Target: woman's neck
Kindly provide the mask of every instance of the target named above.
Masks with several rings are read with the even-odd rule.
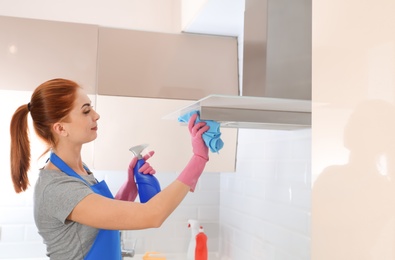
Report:
[[[88,174],[84,168],[83,166],[83,162],[81,156],[81,148],[70,149],[66,149],[57,147],[57,148],[52,149],[52,153],[53,152],[60,158],[71,168],[78,174],[81,175],[86,175]]]

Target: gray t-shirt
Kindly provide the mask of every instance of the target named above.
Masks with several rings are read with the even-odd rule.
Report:
[[[39,173],[39,177],[35,185],[34,198],[34,217],[38,232],[42,236],[47,248],[47,255],[52,260],[74,260],[83,259],[88,252],[94,241],[98,231],[98,229],[87,226],[74,222],[66,220],[69,215],[77,204],[88,195],[94,193],[88,185],[78,178],[69,176],[61,171],[55,170],[48,170],[42,169]],[[92,173],[91,175],[83,176],[88,183],[93,184],[97,183],[94,177]]]

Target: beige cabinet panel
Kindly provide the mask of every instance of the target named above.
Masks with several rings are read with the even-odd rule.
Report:
[[[189,105],[192,101],[163,99],[136,98],[128,97],[104,96],[98,95],[96,103],[97,105],[97,111],[101,116],[98,122],[98,137],[95,143],[94,168],[100,170],[127,170],[132,154],[129,150],[130,147],[144,143],[150,144],[146,151],[154,150],[156,153],[150,162],[158,172],[179,172],[184,168],[192,154],[192,150],[188,128],[175,120],[166,120],[161,118],[181,107]],[[230,172],[234,171],[235,164],[237,129],[221,129],[222,134],[221,137],[224,142],[224,147],[218,154],[210,153],[210,160],[206,167],[205,171],[210,172],[222,172],[226,171]]]
[[[98,93],[102,95],[165,98],[191,100],[196,100],[211,94],[221,94],[238,95],[238,78],[237,39],[233,37],[227,37],[187,34],[171,34],[107,28],[99,28],[98,67]]]
[[[94,93],[96,83],[97,43],[98,26],[88,25],[19,18],[5,17],[0,17],[0,89],[23,90],[32,90],[46,80],[60,77],[72,79],[80,83],[90,93]]]

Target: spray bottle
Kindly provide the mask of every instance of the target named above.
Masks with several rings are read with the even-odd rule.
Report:
[[[156,177],[151,174],[146,174],[139,172],[139,168],[144,165],[145,161],[140,153],[149,145],[144,144],[142,145],[134,146],[129,149],[138,159],[136,164],[133,170],[134,172],[134,177],[137,185],[140,201],[141,203],[145,203],[158,193],[161,191],[160,185]]]
[[[196,241],[196,236],[198,235],[199,231],[199,226],[200,226],[198,221],[193,219],[189,219],[188,222],[188,228],[190,229],[191,233],[190,243],[189,244],[187,254],[187,260],[195,260]]]

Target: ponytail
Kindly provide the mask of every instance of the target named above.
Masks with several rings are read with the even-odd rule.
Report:
[[[28,123],[27,116],[29,112],[29,105],[21,105],[15,112],[12,118],[10,126],[11,144],[10,157],[11,175],[15,191],[19,193],[26,190],[29,184],[27,173],[30,167],[30,159],[31,155],[30,150],[30,145],[28,131]]]
[[[77,91],[80,87],[76,82],[66,79],[57,78],[44,82],[35,89],[28,104],[20,106],[15,112],[12,118],[10,127],[11,141],[11,151],[10,155],[11,167],[11,175],[15,191],[19,193],[26,190],[29,185],[27,173],[30,167],[30,159],[31,157],[27,117],[29,112],[32,118],[33,126],[34,130],[37,135],[47,146],[47,151],[51,148],[56,147],[56,139],[51,129],[53,124],[60,121],[68,116],[73,107]]]

